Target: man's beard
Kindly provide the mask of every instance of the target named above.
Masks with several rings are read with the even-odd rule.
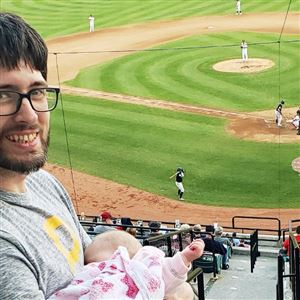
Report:
[[[9,158],[1,149],[1,145],[0,148],[0,167],[8,170],[16,172],[22,174],[29,174],[29,173],[38,171],[39,169],[43,167],[47,160],[48,148],[50,140],[50,134],[49,132],[46,140],[42,139],[41,140],[42,149],[41,153],[34,155],[34,156],[31,160],[27,161],[18,160],[11,158]]]

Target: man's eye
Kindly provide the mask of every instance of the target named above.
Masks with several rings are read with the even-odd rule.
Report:
[[[31,95],[34,96],[44,96],[45,94],[45,89],[37,89],[32,91],[31,90]]]
[[[0,99],[3,101],[10,99],[11,97],[10,93],[3,91],[2,93],[0,90]]]

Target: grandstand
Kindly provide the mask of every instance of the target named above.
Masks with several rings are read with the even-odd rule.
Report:
[[[199,268],[200,274],[190,280],[195,292],[195,299],[221,299],[236,300],[241,299],[245,300],[256,299],[275,299],[280,300],[287,299],[300,300],[300,266],[299,245],[294,241],[293,232],[298,224],[300,224],[300,219],[290,221],[290,228],[281,228],[273,229],[263,228],[254,230],[248,227],[235,227],[235,222],[237,218],[244,218],[242,216],[235,216],[232,220],[233,227],[228,227],[224,235],[231,237],[233,232],[238,232],[237,237],[245,239],[248,243],[249,247],[243,247],[233,246],[232,253],[230,260],[230,268],[226,270],[222,270],[221,265],[221,259],[218,258],[218,254],[205,252],[204,256],[212,258],[207,260],[202,258],[197,260],[193,265],[193,269]],[[150,227],[148,226],[149,220],[138,220],[131,220],[135,223],[129,227],[137,228],[137,237],[143,245],[151,245],[159,248],[163,250],[167,256],[173,256],[178,250],[182,250],[184,243],[187,239],[190,241],[197,237],[198,232],[192,230],[193,224],[189,224],[192,229],[186,229],[178,230],[178,223],[158,221],[163,225],[160,230],[160,235],[153,237],[149,237]],[[79,215],[80,222],[91,236],[93,238],[96,234],[91,230],[91,226],[102,224],[97,216],[85,216]],[[282,240],[290,237],[293,246],[290,250],[291,261],[285,263],[279,254],[279,249],[281,248]],[[120,226],[115,219],[115,224],[108,224],[104,223],[105,226]],[[259,231],[264,233],[269,230],[269,234],[258,234]],[[201,234],[208,234],[204,229]],[[255,217],[261,221],[264,219]],[[248,235],[247,231],[252,232]]]

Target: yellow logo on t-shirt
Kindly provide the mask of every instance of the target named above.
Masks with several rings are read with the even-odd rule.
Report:
[[[69,264],[72,271],[74,272],[76,263],[79,261],[80,247],[79,241],[73,231],[60,219],[56,216],[52,216],[48,218],[47,218],[44,224],[44,228],[48,235],[53,241],[58,250],[60,251],[67,260]],[[73,242],[73,246],[70,250],[65,247],[61,241],[57,232],[58,228],[62,226],[69,233],[71,238]]]

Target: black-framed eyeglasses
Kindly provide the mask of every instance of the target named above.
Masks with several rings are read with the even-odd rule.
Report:
[[[21,106],[23,98],[25,98],[30,101],[31,108],[37,112],[46,112],[51,111],[55,109],[57,105],[60,89],[58,88],[46,87],[48,88],[39,88],[33,89],[26,94],[18,93],[20,92],[0,90],[0,116],[7,116],[12,115],[18,112]]]

